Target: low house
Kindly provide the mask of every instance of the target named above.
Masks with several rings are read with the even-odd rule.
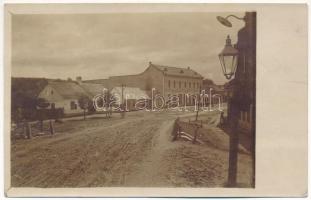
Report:
[[[81,83],[83,82],[75,81],[51,80],[50,80],[43,90],[39,93],[38,98],[42,98],[48,101],[50,104],[48,108],[52,109],[55,108],[61,108],[64,110],[64,114],[72,114],[83,113],[83,109],[80,108],[79,103],[79,99],[84,96],[87,96],[91,101],[94,96],[103,92],[103,88],[101,84]]]
[[[115,97],[115,102],[117,105],[121,105],[122,103],[122,98],[127,110],[138,110],[143,108],[147,108],[150,104],[151,99],[150,98],[147,94],[146,91],[139,89],[141,88],[129,87],[115,87],[111,90],[111,94]]]

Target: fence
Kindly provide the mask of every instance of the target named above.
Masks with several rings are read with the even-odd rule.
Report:
[[[11,138],[14,139],[32,139],[33,137],[45,135],[54,135],[55,131],[54,126],[54,121],[52,120],[47,120],[49,121],[28,122],[24,122],[16,124],[13,124],[11,128]]]
[[[198,136],[199,128],[200,130],[203,126],[202,125],[202,120],[192,121],[191,122],[190,118],[188,122],[182,121],[178,117],[175,121],[173,130],[172,135],[173,133],[173,141],[175,141],[179,139],[185,139],[191,141],[192,141],[193,144],[197,143],[200,144],[204,144],[204,142],[203,141],[199,139],[199,134]]]

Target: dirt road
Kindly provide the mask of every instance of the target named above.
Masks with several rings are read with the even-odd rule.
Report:
[[[179,113],[132,112],[126,115],[125,120],[116,115],[109,119],[99,118],[95,119],[68,121],[56,126],[57,135],[37,137],[30,140],[17,140],[12,142],[11,157],[12,186],[19,187],[90,187],[120,186],[169,187],[187,186],[204,187],[215,187],[224,185],[226,178],[228,152],[214,147],[194,145],[188,142],[171,142],[170,137],[174,121]],[[249,186],[251,162],[249,155],[240,155],[239,160],[239,180],[242,185]]]

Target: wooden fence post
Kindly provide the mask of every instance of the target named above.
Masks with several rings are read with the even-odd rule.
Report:
[[[179,118],[177,118],[174,123],[173,134],[173,141],[177,140],[178,139],[179,131],[179,123],[178,125]]]
[[[24,131],[25,129],[27,139],[31,139],[32,137],[31,128],[31,124],[29,122],[25,122],[25,127]]]
[[[49,121],[50,127],[50,131],[51,135],[54,135],[54,128],[52,120]]]

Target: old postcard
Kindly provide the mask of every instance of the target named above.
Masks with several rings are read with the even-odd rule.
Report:
[[[306,122],[307,102],[307,6],[301,5],[183,4],[150,4],[46,5],[42,4],[34,5],[13,4],[5,6],[5,67],[6,111],[5,115],[6,175],[6,195],[12,196],[205,196],[305,196],[307,192],[307,127]]]

